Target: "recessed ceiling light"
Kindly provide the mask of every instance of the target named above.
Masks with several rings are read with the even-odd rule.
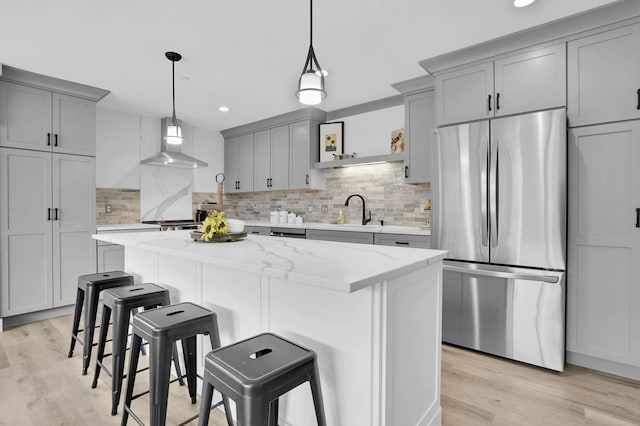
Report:
[[[536,0],[514,0],[514,3],[513,3],[515,7],[524,7],[528,6],[534,2]]]
[[[219,111],[224,112],[229,112],[230,110],[230,108],[226,106],[221,106],[217,109],[219,109]]]

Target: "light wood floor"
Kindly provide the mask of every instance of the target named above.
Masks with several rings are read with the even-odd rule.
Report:
[[[557,373],[519,363],[444,345],[442,363],[442,399],[443,425],[640,425],[640,383],[604,375],[569,365],[563,373]],[[120,425],[121,415],[110,416],[110,379],[103,374],[96,389],[90,389],[93,371],[93,364],[87,376],[81,376],[81,346],[77,345],[73,359],[67,358],[72,316],[60,317],[9,329],[0,334],[0,425]],[[177,424],[197,413],[198,405],[191,405],[186,388],[175,383],[170,388],[168,425]],[[133,408],[145,421],[148,417],[148,401],[141,397],[133,402]],[[227,425],[221,412],[213,410],[210,425],[220,426]],[[147,388],[147,372],[138,374],[136,393]],[[142,364],[147,357],[141,357]]]

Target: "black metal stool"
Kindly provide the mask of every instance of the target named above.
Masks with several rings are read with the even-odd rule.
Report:
[[[111,271],[95,274],[83,275],[78,278],[78,285],[70,347],[68,357],[72,357],[76,341],[79,341],[83,346],[83,365],[82,374],[86,376],[89,365],[93,343],[94,328],[96,320],[99,296],[101,291],[106,289],[134,284],[133,276],[121,271]],[[84,330],[79,330],[80,318],[84,308]],[[83,339],[78,338],[78,333],[84,331],[84,335]]]
[[[173,344],[181,339],[189,391],[193,405],[196,401],[196,335],[201,334],[209,335],[212,348],[219,348],[220,344],[216,314],[193,303],[180,303],[135,314],[132,321],[132,331],[133,337],[123,412],[122,425],[126,425],[130,414],[141,425],[141,421],[131,410],[136,372],[142,339],[148,340],[150,386],[149,393],[151,426],[165,426],[166,416],[170,378],[170,365]],[[228,424],[233,425],[227,396],[222,396]]]
[[[126,286],[105,290],[103,294],[103,307],[97,353],[97,358],[93,381],[91,387],[96,388],[99,376],[102,369],[112,378],[112,415],[117,414],[117,407],[119,403],[122,387],[130,315],[139,308],[150,309],[171,304],[169,291],[155,284],[146,283],[141,285]],[[103,362],[109,324],[113,312],[112,345],[112,366],[111,371],[104,366]],[[173,358],[178,376],[182,376],[177,356],[176,346],[174,346]]]
[[[276,426],[278,417],[278,398],[306,381],[310,382],[318,425],[326,426],[325,416],[315,352],[295,344],[271,333],[265,333],[210,352],[205,358],[203,385],[199,421],[199,426],[203,426],[208,424],[212,395],[214,389],[236,401],[238,426]]]

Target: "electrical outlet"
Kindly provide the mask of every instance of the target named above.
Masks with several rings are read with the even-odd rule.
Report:
[[[111,213],[112,211],[112,205],[110,204],[106,204],[105,207],[105,212],[107,213]]]
[[[321,210],[323,213],[327,213],[328,211],[328,207],[327,205],[323,205],[321,206]]]

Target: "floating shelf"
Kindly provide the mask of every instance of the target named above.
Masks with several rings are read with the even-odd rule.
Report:
[[[342,167],[388,162],[403,161],[405,160],[404,153],[399,154],[390,154],[351,158],[347,159],[314,163],[314,168],[319,169]]]

